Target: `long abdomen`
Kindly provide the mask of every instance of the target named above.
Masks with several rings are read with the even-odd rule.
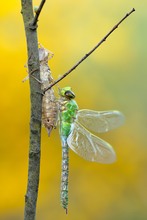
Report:
[[[66,137],[62,137],[62,164],[61,181],[61,204],[62,206],[66,211],[67,214],[68,200],[68,182],[69,166],[69,148],[67,144],[67,139]]]
[[[68,200],[68,183],[69,165],[69,158],[68,154],[69,150],[69,147],[67,143],[67,138],[69,137],[71,130],[72,124],[74,121],[78,107],[75,101],[73,100],[69,100],[63,97],[61,97],[59,101],[60,106],[59,111],[60,109],[60,133],[62,145],[62,164],[61,183],[61,202],[62,206],[66,211],[67,214]]]

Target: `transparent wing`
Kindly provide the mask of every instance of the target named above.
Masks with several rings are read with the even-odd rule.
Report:
[[[116,160],[116,156],[114,151],[112,147],[106,142],[94,135],[87,130],[81,125],[79,123],[75,122],[72,126],[72,131],[67,139],[67,142],[69,146],[73,151],[86,160],[102,163],[106,164],[108,163],[112,163]]]
[[[79,110],[77,114],[77,121],[89,130],[100,133],[109,131],[110,130],[118,127],[122,125],[124,121],[124,115],[120,112],[115,110],[107,111],[96,111],[85,109],[81,109],[83,110]]]

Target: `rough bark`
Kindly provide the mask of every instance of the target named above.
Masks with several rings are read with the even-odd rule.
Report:
[[[38,192],[39,183],[40,163],[40,155],[41,151],[40,147],[41,139],[41,123],[42,105],[41,84],[36,80],[32,77],[30,75],[30,99],[31,105],[30,128],[30,132],[29,155],[29,159],[28,178],[27,191],[25,197],[25,204],[24,219],[27,220],[34,220],[35,218],[36,211],[36,207]],[[33,72],[33,74],[37,79],[41,79],[40,78],[39,57],[38,50],[37,27],[31,24],[34,18],[32,3],[32,0],[21,0],[21,4],[22,8],[21,12],[23,17],[24,24],[27,44],[28,60],[28,69],[29,73]]]

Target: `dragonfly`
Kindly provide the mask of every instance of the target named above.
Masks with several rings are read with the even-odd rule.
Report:
[[[75,100],[75,95],[70,86],[68,86],[63,88],[59,89],[59,108],[60,134],[62,146],[62,160],[61,183],[61,206],[65,209],[67,214],[68,204],[68,185],[69,163],[69,148],[73,150],[78,155],[86,160],[93,162],[97,162],[105,164],[109,164],[114,162],[116,160],[116,156],[115,152],[110,144],[96,136],[91,132],[103,133],[116,128],[122,125],[124,121],[124,115],[120,112],[115,110],[105,111],[97,111],[85,109],[79,110],[77,104]]]

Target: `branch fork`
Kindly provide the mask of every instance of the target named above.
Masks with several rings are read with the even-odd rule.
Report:
[[[36,30],[38,26],[37,24],[39,16],[41,12],[46,1],[47,0],[42,0],[38,8],[35,12],[35,16],[32,21],[29,25],[30,29],[32,30]]]

